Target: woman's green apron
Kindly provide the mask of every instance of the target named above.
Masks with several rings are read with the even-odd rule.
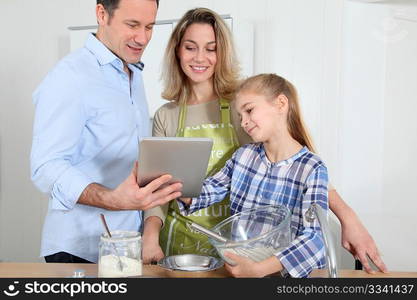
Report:
[[[171,255],[189,253],[217,256],[217,252],[208,241],[207,237],[189,228],[190,221],[197,223],[208,228],[212,227],[229,216],[230,216],[229,197],[227,197],[219,203],[198,211],[186,217],[182,216],[179,211],[176,201],[170,203],[166,220],[160,234],[160,245],[166,256]],[[221,119],[219,124],[203,124],[196,126],[184,127],[187,111],[187,105],[181,105],[178,128],[176,136],[185,137],[208,137],[213,139],[213,147],[207,170],[207,176],[211,176],[221,169],[234,152],[239,146],[236,134],[230,120],[230,106],[228,101],[220,99],[220,109]],[[183,166],[189,168],[193,166]]]

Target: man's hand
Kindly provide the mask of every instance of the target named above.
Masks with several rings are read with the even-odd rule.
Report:
[[[368,261],[368,256],[381,272],[387,272],[387,268],[381,258],[375,242],[351,207],[345,203],[336,190],[333,189],[329,191],[329,204],[330,208],[336,215],[341,223],[342,235],[342,246],[351,253],[355,258],[360,260],[366,272],[370,273],[374,273]]]
[[[351,253],[355,258],[360,260],[366,272],[371,274],[375,272],[370,265],[368,261],[368,257],[375,265],[381,272],[387,273],[388,271],[386,266],[382,260],[379,252],[375,243],[373,239],[366,229],[363,225],[358,218],[352,218],[347,225],[342,224],[342,243],[343,247]]]
[[[112,196],[115,206],[119,206],[120,209],[129,209],[146,210],[166,203],[180,196],[181,195],[180,191],[182,187],[182,183],[173,183],[159,190],[158,189],[163,185],[167,183],[172,179],[172,175],[163,175],[155,179],[142,188],[138,186],[136,177],[138,165],[137,161],[129,177],[123,182],[113,191]]]
[[[139,187],[136,176],[138,167],[136,162],[134,167],[131,173],[126,180],[113,190],[111,190],[98,184],[92,184],[88,185],[81,195],[78,203],[83,204],[100,207],[110,210],[146,210],[166,203],[181,196],[182,183],[174,183],[160,189],[159,188],[170,181],[172,177],[171,175],[163,175],[143,187]]]

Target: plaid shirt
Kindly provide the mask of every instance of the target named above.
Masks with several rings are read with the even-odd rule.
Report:
[[[314,268],[323,268],[325,264],[325,250],[318,221],[309,222],[304,219],[305,213],[313,202],[328,210],[328,198],[327,189],[328,183],[327,168],[319,157],[311,152],[305,147],[289,159],[275,163],[270,162],[261,143],[246,145],[238,149],[218,173],[204,181],[202,192],[198,198],[193,198],[190,207],[186,207],[178,200],[179,208],[183,214],[190,214],[198,210],[209,206],[224,199],[226,195],[230,193],[230,202],[231,214],[235,214],[245,210],[255,208],[262,205],[279,204],[287,206],[292,214],[291,221],[291,242],[288,247],[278,252],[276,256],[284,267],[282,274],[294,277],[307,277]]]

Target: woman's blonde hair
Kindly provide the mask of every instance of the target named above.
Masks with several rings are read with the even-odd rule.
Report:
[[[315,152],[314,145],[303,120],[301,113],[297,91],[293,84],[287,80],[275,74],[260,74],[248,78],[241,83],[236,92],[236,94],[247,92],[251,92],[263,95],[272,100],[282,94],[288,98],[288,109],[287,122],[288,130],[291,136],[302,145],[307,147],[310,151]]]
[[[181,67],[177,53],[183,37],[188,27],[192,24],[207,24],[211,25],[214,31],[216,40],[216,49],[217,61],[213,77],[214,93],[221,98],[231,100],[237,87],[239,78],[239,65],[237,60],[230,30],[220,16],[212,10],[205,8],[196,8],[186,12],[184,16],[179,21],[169,39],[165,53],[161,78],[164,86],[162,96],[164,99],[176,101],[180,103],[186,103],[191,95],[191,85]]]

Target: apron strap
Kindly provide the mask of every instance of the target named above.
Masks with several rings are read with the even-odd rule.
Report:
[[[185,103],[181,103],[180,105],[180,109],[178,122],[178,126],[176,134],[176,137],[183,137],[184,135],[185,122],[186,118],[187,110],[187,104]]]
[[[230,115],[230,102],[222,98],[219,100],[221,117],[220,123],[230,128],[229,132],[233,140],[234,146],[239,147],[239,143],[236,135],[234,130],[233,130],[228,126],[232,126]],[[187,104],[185,103],[181,103],[180,106],[179,118],[178,122],[178,126],[176,134],[176,137],[183,137],[184,135],[185,122],[187,113]]]
[[[231,125],[230,116],[230,105],[228,101],[224,99],[220,99],[220,105],[221,119],[221,123],[228,126],[230,123]]]
[[[239,142],[236,135],[235,130],[232,129],[233,127],[231,120],[230,102],[224,99],[219,99],[220,104],[221,118],[221,123],[228,128],[229,128],[229,133],[232,138],[234,146],[239,147]]]

